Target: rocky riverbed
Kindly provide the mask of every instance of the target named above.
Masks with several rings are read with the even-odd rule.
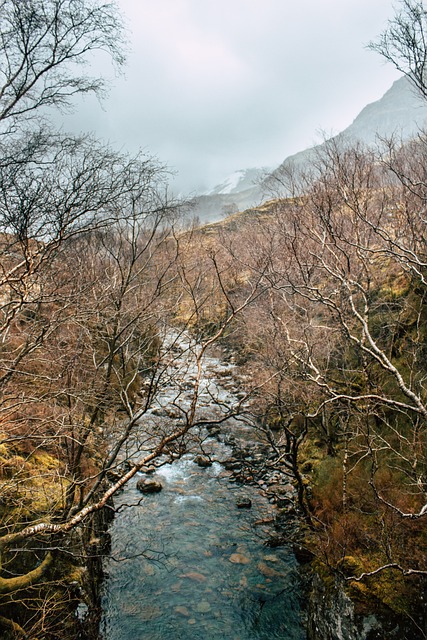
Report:
[[[209,640],[385,640],[389,638],[409,640],[420,637],[417,628],[381,611],[362,610],[349,599],[341,580],[325,580],[309,567],[310,555],[292,542],[299,530],[295,490],[288,476],[275,466],[268,446],[254,426],[234,418],[223,420],[223,416],[234,406],[245,401],[244,386],[232,361],[225,362],[217,358],[206,358],[200,387],[198,417],[203,424],[189,441],[187,453],[170,465],[166,458],[139,475],[116,500],[117,514],[111,527],[111,552],[104,565],[102,640],[168,640],[173,638]],[[166,384],[149,418],[161,426],[179,420],[191,401],[196,372],[191,362],[192,347],[179,340],[173,345],[174,355]],[[83,604],[78,614],[84,619],[86,608]]]
[[[277,472],[266,472],[263,463],[267,450],[250,427],[233,418],[218,424],[220,415],[243,398],[232,363],[206,357],[199,399],[199,417],[208,422],[197,434],[197,446],[172,464],[158,465],[129,485],[116,502],[118,513],[110,530],[112,542],[111,555],[105,566],[107,577],[104,588],[102,632],[104,640],[168,640],[172,638],[194,639],[271,640],[275,638],[302,640],[307,636],[302,621],[300,569],[290,545],[271,548],[265,544],[276,536],[274,525],[277,507],[292,506],[293,486]],[[181,408],[191,401],[191,381],[193,373],[187,359],[185,366],[187,382],[178,389],[165,389],[153,411],[154,420],[179,420],[178,395]],[[176,370],[169,378],[180,381],[179,363],[174,360]],[[146,491],[151,482],[152,492]]]
[[[275,638],[302,639],[306,637],[301,623],[299,567],[290,547],[270,549],[264,543],[271,533],[272,508],[268,500],[257,492],[230,482],[227,474],[217,461],[207,468],[199,467],[191,456],[184,456],[181,460],[158,470],[156,476],[164,486],[160,493],[144,496],[141,502],[136,485],[128,488],[121,497],[123,505],[140,501],[139,507],[123,508],[111,528],[112,542],[111,557],[106,566],[108,577],[105,583],[103,633],[106,640],[137,638],[141,639],[194,638],[270,639]],[[250,500],[250,508],[241,506]]]

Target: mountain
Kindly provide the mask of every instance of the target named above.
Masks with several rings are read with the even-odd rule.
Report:
[[[393,83],[392,87],[379,100],[367,105],[347,128],[332,139],[338,140],[362,142],[368,145],[375,145],[379,138],[389,138],[394,135],[403,140],[407,140],[414,136],[418,130],[427,124],[427,103],[416,92],[407,78],[403,77]],[[301,166],[310,160],[313,155],[323,147],[323,143],[314,147],[310,148],[288,157],[276,171],[285,166]]]
[[[263,177],[271,172],[271,168],[249,168],[234,172],[223,181],[212,189],[195,198],[192,203],[191,214],[202,222],[211,222],[229,214],[247,209],[258,204],[262,201],[262,192],[260,187]]]
[[[347,128],[336,136],[335,139],[364,142],[369,145],[375,144],[378,137],[389,137],[395,134],[403,140],[413,137],[420,128],[427,124],[427,103],[418,96],[407,78],[403,77],[393,83],[392,87],[379,100],[367,105]],[[265,199],[265,190],[260,183],[267,170],[252,168],[234,172],[220,184],[194,200],[192,213],[202,221],[211,221],[220,219],[224,215],[258,205]],[[272,174],[286,166],[301,166],[307,163],[323,145],[321,144],[288,157]]]
[[[258,184],[264,175],[270,172],[273,168],[250,168],[248,169],[240,170],[236,171],[225,179],[224,181],[205,194],[209,196],[214,195],[227,195],[240,193],[249,189]]]
[[[341,134],[348,138],[362,141],[368,144],[374,144],[377,136],[389,137],[395,134],[399,136],[404,140],[414,136],[419,129],[427,123],[427,104],[416,92],[407,78],[403,77],[393,83],[392,87],[387,91],[381,99],[366,106],[347,129]]]

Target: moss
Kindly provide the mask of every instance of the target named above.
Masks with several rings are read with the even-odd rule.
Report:
[[[28,460],[32,466],[40,472],[52,470],[59,467],[59,463],[58,459],[45,451],[38,450],[30,456]]]
[[[366,604],[367,601],[371,599],[371,593],[367,585],[362,582],[353,581],[347,584],[346,589],[347,592],[352,601],[356,604]]]
[[[343,581],[342,586],[346,594],[351,600],[357,614],[368,615],[374,612],[391,613],[400,618],[412,618],[414,605],[417,601],[417,583],[416,579],[412,584],[401,574],[392,570],[386,570],[374,576],[368,577],[361,581]],[[337,573],[317,558],[311,564],[312,568],[323,584],[326,596],[333,595],[337,587]],[[345,575],[358,574],[367,569],[362,562],[353,556],[346,556],[339,562],[339,568]]]
[[[39,449],[28,456],[17,455],[13,450],[3,446],[3,453],[0,457],[0,474],[3,480],[0,484],[0,515],[2,520],[24,522],[47,513],[51,513],[54,508],[61,507],[64,493],[64,480],[59,473],[60,463],[58,459],[49,452]]]
[[[363,572],[363,568],[361,563],[358,559],[353,556],[344,556],[338,564],[338,569],[346,576],[358,576]]]
[[[26,460],[23,456],[19,455],[14,455],[12,452],[10,455],[6,456],[0,458],[0,475],[3,477],[9,478],[13,477],[17,479],[28,475],[29,470],[29,466]]]
[[[385,605],[399,615],[408,615],[415,601],[416,593],[414,590],[415,583],[411,584],[402,574],[394,570],[385,570],[375,576],[366,580],[366,589],[370,596],[375,598],[381,603]]]
[[[311,465],[311,469],[307,469],[307,472],[315,472],[317,468],[321,465],[326,456],[326,448],[323,442],[317,439],[313,440],[308,436],[299,448],[299,460],[301,465],[307,464],[307,463]]]
[[[331,590],[335,588],[336,582],[336,576],[332,570],[324,563],[320,561],[317,557],[312,563],[312,567],[313,569],[321,580],[326,590]]]
[[[73,566],[70,571],[66,574],[64,578],[64,582],[70,584],[77,584],[81,587],[83,587],[84,583],[87,573],[87,568],[82,566]]]

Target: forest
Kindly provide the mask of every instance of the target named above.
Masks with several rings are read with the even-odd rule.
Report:
[[[200,449],[198,401],[202,359],[213,350],[231,349],[246,380],[243,402],[224,412],[219,421],[236,414],[251,423],[271,449],[266,465],[283,470],[297,489],[298,542],[325,583],[338,577],[357,603],[377,602],[414,623],[422,638],[426,564],[427,278],[427,134],[421,130],[416,138],[403,144],[398,137],[378,141],[375,149],[332,139],[307,167],[282,166],[264,181],[269,197],[262,206],[201,227],[191,223],[191,204],[168,195],[168,169],[150,155],[127,156],[91,138],[66,134],[52,126],[51,113],[69,107],[75,94],[104,93],[103,80],[90,76],[90,52],[103,50],[117,66],[124,65],[122,20],[114,4],[81,0],[0,0],[0,393],[0,629],[3,638],[55,639],[73,636],[78,589],[87,588],[82,569],[98,555],[103,533],[114,513],[114,497],[140,470]],[[373,49],[406,75],[426,98],[427,14],[421,1],[403,0],[399,11]],[[198,373],[191,383],[192,403],[184,408],[178,393],[173,407],[181,419],[169,429],[149,416],[156,398],[168,386],[176,336],[194,336],[191,358]]]

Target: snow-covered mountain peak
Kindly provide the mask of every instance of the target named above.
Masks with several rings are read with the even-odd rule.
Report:
[[[253,187],[259,180],[262,174],[270,170],[267,169],[252,168],[236,170],[222,182],[204,194],[208,196],[215,195],[229,195],[235,193],[240,193],[240,192]]]

